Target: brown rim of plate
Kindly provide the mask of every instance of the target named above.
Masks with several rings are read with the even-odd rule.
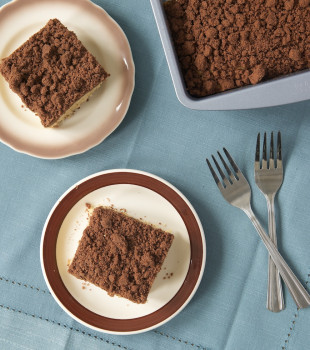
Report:
[[[28,7],[33,4],[45,2],[58,3],[71,3],[82,8],[86,11],[99,18],[104,22],[107,27],[117,38],[122,54],[123,70],[127,80],[123,83],[122,101],[117,105],[121,107],[115,109],[114,116],[108,126],[99,125],[98,130],[90,137],[85,138],[64,147],[55,145],[52,149],[49,147],[39,147],[35,144],[27,144],[25,148],[25,142],[19,140],[13,134],[1,129],[0,130],[0,141],[17,151],[41,158],[52,159],[64,158],[69,156],[82,153],[94,147],[100,143],[114,131],[120,124],[123,120],[129,107],[135,83],[135,69],[131,49],[127,38],[121,27],[117,23],[103,8],[89,0],[23,0],[14,0],[0,7],[0,20],[15,13],[21,7]]]
[[[78,319],[92,327],[105,331],[125,333],[135,332],[147,329],[161,323],[176,313],[190,297],[199,280],[200,274],[202,268],[204,252],[204,244],[202,240],[202,233],[196,218],[188,205],[182,197],[172,188],[155,178],[143,174],[128,172],[117,172],[101,174],[86,180],[75,187],[62,198],[52,213],[46,226],[42,243],[42,264],[50,287],[63,307]],[[170,202],[182,218],[186,226],[189,235],[190,243],[191,257],[188,271],[184,281],[181,287],[175,296],[166,304],[156,311],[145,316],[131,319],[115,319],[102,316],[90,311],[75,300],[66,288],[62,280],[58,270],[56,258],[56,245],[59,231],[64,220],[67,214],[76,203],[89,193],[103,187],[117,184],[131,184],[145,187],[157,193]]]

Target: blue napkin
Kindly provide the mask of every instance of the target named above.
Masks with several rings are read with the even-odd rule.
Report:
[[[282,131],[285,179],[276,199],[276,208],[279,249],[303,284],[310,290],[310,218],[309,213],[310,191],[310,101],[272,108],[241,111],[195,111],[187,109],[179,103],[175,94],[150,5],[147,1],[95,0],[121,25],[129,40],[136,66],[136,86],[131,105],[123,123],[101,144],[85,153],[60,160],[44,160],[17,153],[0,142],[0,212],[1,219],[0,238],[0,349],[162,349],[227,350],[258,349],[302,350],[310,348],[310,309],[298,310],[284,286],[286,310],[275,315],[266,309],[267,269],[268,254],[247,217],[239,210],[226,203],[217,189],[206,165],[205,158],[225,146],[230,152],[252,185],[254,210],[265,228],[267,227],[267,210],[265,200],[254,183],[253,168],[257,132]],[[169,181],[185,194],[200,216],[205,232],[207,247],[207,256],[205,273],[198,291],[185,309],[168,323],[154,330],[139,335],[119,336],[96,332],[83,326],[68,316],[56,303],[48,290],[41,273],[39,250],[42,229],[48,213],[61,194],[75,182],[95,172],[113,168],[131,168],[151,172]],[[0,0],[0,6],[8,1]]]

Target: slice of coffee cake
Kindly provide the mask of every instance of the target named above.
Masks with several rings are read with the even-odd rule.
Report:
[[[70,117],[77,108],[94,92],[109,75],[90,52],[85,48],[74,32],[70,31],[57,19],[51,19],[43,28],[31,37],[8,57],[3,59],[0,64],[0,71],[9,84],[10,88],[18,95],[27,107],[39,116],[44,127],[52,127],[58,125],[66,118]]]
[[[160,270],[172,243],[174,236],[169,233],[157,228],[110,208],[102,207],[96,207],[91,217],[89,225],[84,231],[75,255],[69,267],[69,273],[80,279],[93,283],[108,292],[110,296],[117,295],[128,299],[136,303],[145,303],[153,283],[157,274]]]

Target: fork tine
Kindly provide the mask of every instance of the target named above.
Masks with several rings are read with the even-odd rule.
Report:
[[[238,180],[242,180],[247,183],[247,181],[240,169],[239,169],[237,165],[229,153],[226,148],[223,148],[224,151],[229,161],[229,162],[234,170],[236,175],[235,178]]]
[[[267,167],[267,144],[266,146],[267,141],[266,132],[264,133],[263,150],[263,154],[262,165],[262,169],[266,169]]]
[[[228,185],[229,183],[229,181],[222,170],[218,163],[213,155],[212,154],[212,158],[222,178],[225,186],[224,187]],[[228,169],[225,166],[226,170]],[[228,167],[229,173],[230,171]]]
[[[217,185],[221,190],[223,187],[220,181],[213,168],[209,160],[207,158],[206,161],[207,163],[211,173]]]
[[[234,175],[230,169],[226,162],[218,150],[217,154],[218,152],[219,157],[227,172],[231,181],[232,183],[236,177]],[[237,178],[238,180],[238,177]]]
[[[282,160],[281,147],[281,134],[279,130],[278,134],[277,147],[277,159]]]
[[[220,167],[214,156],[212,154],[212,158],[222,178],[224,180],[226,177],[224,173]]]
[[[255,170],[259,170],[260,168],[260,133],[258,133],[257,138],[256,148],[255,157]]]
[[[223,148],[224,152],[228,159],[235,172],[237,175],[241,173],[238,167],[229,153],[226,149],[227,148]]]
[[[282,168],[282,153],[281,138],[281,134],[279,130],[277,140],[277,168]]]
[[[274,158],[274,143],[273,132],[271,132],[270,150],[269,164],[269,168],[272,169],[274,169],[275,165]]]

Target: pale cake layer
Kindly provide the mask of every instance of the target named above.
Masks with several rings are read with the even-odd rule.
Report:
[[[103,83],[101,83],[92,90],[86,94],[71,106],[54,124],[50,125],[50,127],[58,127],[61,123],[63,121],[66,119],[71,117],[76,110],[80,108],[80,106],[88,100],[93,93],[99,89],[102,84]]]

